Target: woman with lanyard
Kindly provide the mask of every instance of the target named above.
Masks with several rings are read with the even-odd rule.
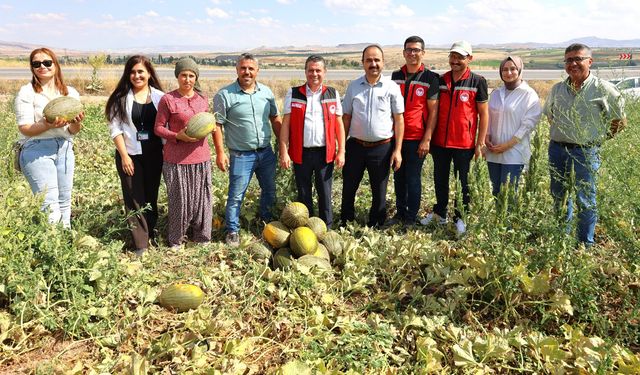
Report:
[[[52,122],[48,122],[43,116],[44,107],[52,100],[58,97],[67,96],[79,99],[79,93],[74,89],[65,85],[58,60],[54,52],[47,48],[38,48],[31,52],[29,60],[32,77],[31,83],[21,87],[15,99],[15,110],[22,148],[19,159],[21,169],[29,184],[33,193],[44,193],[43,211],[49,210],[49,223],[60,223],[66,228],[70,228],[71,210],[71,199],[75,162],[72,137],[81,130],[84,113],[80,113],[71,122],[57,118]]]
[[[116,168],[119,175],[126,209],[136,254],[141,256],[155,237],[155,229],[158,217],[157,201],[162,169],[162,140],[153,132],[158,104],[163,94],[161,84],[149,59],[139,54],[129,58],[116,88],[107,101],[105,113],[109,123],[110,134],[116,148],[115,157]]]
[[[190,58],[182,58],[176,62],[174,74],[178,81],[178,89],[167,93],[160,101],[154,129],[156,134],[165,139],[163,172],[168,196],[168,226],[167,243],[173,249],[179,248],[185,240],[188,230],[191,229],[191,240],[198,243],[210,243],[212,226],[212,207],[211,188],[212,180],[210,148],[206,137],[199,139],[189,137],[185,132],[187,123],[195,114],[208,111],[208,99],[199,89],[198,81],[199,69],[195,61]]]

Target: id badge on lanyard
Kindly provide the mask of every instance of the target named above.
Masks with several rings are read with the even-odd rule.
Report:
[[[138,141],[145,141],[149,140],[150,136],[149,131],[145,130],[141,130],[136,133],[136,136]]]

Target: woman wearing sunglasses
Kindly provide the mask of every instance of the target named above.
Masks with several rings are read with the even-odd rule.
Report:
[[[110,134],[116,148],[115,157],[116,168],[119,175],[128,219],[135,248],[136,255],[141,256],[155,236],[155,229],[158,217],[158,209],[157,202],[163,162],[162,141],[153,131],[159,102],[164,93],[151,61],[146,56],[134,55],[127,60],[123,73],[114,91],[106,103],[105,113],[109,123]],[[137,214],[131,215],[131,210]]]
[[[81,130],[84,113],[81,113],[71,121],[59,119],[49,123],[43,116],[43,110],[49,101],[61,96],[68,96],[79,99],[79,93],[74,89],[65,85],[58,60],[54,52],[47,48],[39,48],[32,51],[29,59],[32,76],[31,82],[20,89],[15,100],[15,110],[22,149],[20,156],[20,166],[34,194],[44,193],[43,211],[48,210],[50,223],[60,223],[66,228],[70,228],[71,204],[71,195],[75,162],[71,138]]]

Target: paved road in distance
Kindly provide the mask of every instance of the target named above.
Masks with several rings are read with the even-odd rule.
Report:
[[[259,75],[259,79],[266,80],[290,80],[295,79],[304,80],[304,72],[299,69],[261,69]],[[524,75],[525,80],[559,80],[567,76],[563,70],[525,70]],[[597,75],[606,79],[610,79],[640,75],[640,69],[625,68],[627,69],[607,69],[593,70]],[[236,73],[234,69],[201,69],[201,78],[219,80],[232,80],[236,78]],[[27,80],[31,78],[30,70],[21,68],[0,68],[0,79]],[[351,80],[362,75],[363,70],[328,70],[326,80]],[[91,68],[62,68],[66,78],[82,77],[88,79],[91,74]],[[99,71],[99,77],[117,79],[121,74],[121,69],[104,68]],[[173,69],[165,68],[158,68],[157,72],[163,81],[174,79]],[[474,72],[483,75],[486,79],[495,80],[499,79],[497,70],[474,70]],[[385,75],[390,75],[391,71],[385,71]],[[437,73],[444,73],[438,69]]]

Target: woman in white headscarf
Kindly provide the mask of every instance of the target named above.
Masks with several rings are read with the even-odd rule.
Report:
[[[505,84],[492,92],[489,101],[489,124],[488,133],[485,141],[487,149],[486,156],[492,188],[492,194],[497,197],[502,186],[508,182],[516,188],[521,174],[531,157],[530,136],[540,120],[542,111],[538,95],[522,78],[522,73],[524,65],[521,58],[517,56],[509,56],[500,63],[500,77]]]

